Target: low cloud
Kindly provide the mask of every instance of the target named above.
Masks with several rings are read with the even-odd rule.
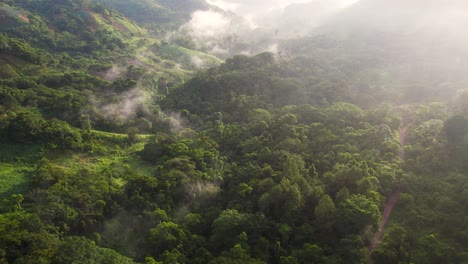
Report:
[[[300,37],[308,34],[315,28],[319,26],[332,16],[348,6],[356,2],[356,0],[273,0],[269,1],[259,0],[210,0],[206,2],[218,8],[193,12],[190,21],[179,29],[179,33],[189,35],[200,48],[216,55],[224,57],[239,53],[248,54],[253,54],[264,51],[276,51],[280,40]]]
[[[219,34],[226,34],[222,31],[226,28],[232,26],[232,20],[228,17],[221,13],[211,10],[206,11],[195,11],[192,15],[190,22],[183,27],[191,32],[196,32],[196,36],[202,38],[211,38],[219,36]]]
[[[232,13],[228,13],[215,10],[206,10],[204,11],[195,11],[192,15],[191,20],[180,28],[175,34],[189,35],[197,45],[199,49],[203,49],[211,53],[219,55],[219,54],[228,53],[234,43],[239,37],[244,35],[252,30],[253,28],[246,20]]]
[[[147,113],[148,111],[147,106],[150,99],[149,93],[143,89],[137,87],[133,89],[125,92],[119,96],[120,98],[117,102],[108,104],[103,104],[94,100],[94,104],[99,113],[101,113],[106,119],[115,121],[118,123],[127,121],[128,119],[135,118],[138,112],[140,111]]]
[[[188,121],[184,118],[182,117],[181,113],[165,113],[166,119],[169,124],[170,129],[172,133],[178,133],[186,129],[187,127]]]
[[[100,72],[97,73],[98,76],[104,79],[109,81],[113,81],[123,76],[123,74],[121,70],[118,66],[114,64],[112,67],[104,71]]]
[[[191,62],[194,67],[198,69],[203,69],[208,68],[208,66],[206,62],[204,60],[197,56],[192,56],[191,58]]]

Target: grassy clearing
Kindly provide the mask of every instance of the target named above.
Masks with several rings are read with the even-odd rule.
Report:
[[[182,47],[174,45],[163,45],[160,49],[161,55],[165,58],[189,65],[192,64],[201,64],[205,67],[211,67],[216,66],[222,63],[222,60],[214,56],[197,51],[192,50]]]
[[[114,17],[114,22],[117,23],[128,30],[128,32],[135,34],[139,34],[142,33],[143,30],[131,22],[125,19],[118,17]]]
[[[42,145],[37,145],[15,144],[9,143],[2,143],[0,146],[0,200],[9,196],[12,194],[24,193],[27,188],[30,173],[34,170],[37,160],[43,156]]]
[[[84,169],[94,174],[110,172],[112,176],[112,180],[119,186],[125,185],[128,173],[130,172],[145,176],[151,176],[152,172],[153,166],[144,162],[134,153],[130,153],[123,155],[116,154],[112,155],[105,155],[94,157],[84,154],[76,154],[68,155],[56,160],[51,161],[52,164],[69,173],[74,174]]]
[[[146,142],[141,142],[135,144],[129,149],[131,154],[125,159],[126,164],[128,164],[130,168],[137,172],[139,174],[145,176],[150,176],[152,175],[153,165],[150,164],[140,159],[137,155],[137,153],[143,149]]]
[[[89,15],[91,15],[99,26],[105,28],[109,30],[114,30],[118,31],[122,33],[130,33],[138,35],[146,31],[144,29],[139,27],[135,24],[128,20],[122,17],[116,16],[112,16],[104,17],[101,15],[90,11]]]
[[[116,139],[120,140],[128,138],[127,137],[127,135],[125,134],[108,132],[96,130],[92,130],[93,135],[99,138],[104,139],[108,139],[106,140],[112,139]]]
[[[15,163],[0,163],[0,201],[9,196],[15,194],[23,193],[27,190],[27,186],[29,182],[29,176],[30,172],[34,169],[34,167]]]
[[[43,146],[38,144],[26,144],[4,143],[0,143],[0,163],[26,163],[30,164],[35,162],[43,156]]]
[[[93,173],[112,172],[114,182],[121,187],[126,183],[125,176],[130,172],[146,176],[152,175],[153,166],[142,161],[138,156],[138,152],[142,150],[149,139],[152,135],[138,135],[140,141],[134,144],[127,144],[127,135],[100,131],[93,131],[95,138],[101,141],[103,146],[109,150],[96,153],[81,153],[69,151],[44,151],[43,145],[0,143],[0,201],[12,194],[25,193],[28,187],[30,174],[34,170],[38,160],[45,156],[49,159],[52,165],[66,173],[74,174],[84,169]]]
[[[92,130],[93,135],[95,139],[102,140],[104,144],[110,145],[108,144],[126,145],[127,143],[128,135],[126,134],[107,132],[95,130]],[[141,141],[146,142],[152,135],[150,134],[140,134],[136,136],[139,141]]]
[[[138,152],[142,150],[149,139],[152,135],[137,135],[140,141],[134,144],[127,144],[127,134],[112,133],[101,131],[93,130],[93,136],[101,142],[99,146],[103,146],[103,150],[93,153],[79,153],[69,152],[51,159],[51,162],[65,171],[76,173],[80,170],[84,169],[94,173],[99,173],[107,171],[111,171],[115,182],[119,185],[125,184],[125,175],[130,171],[141,175],[150,176],[153,168],[153,166],[142,161],[138,156]],[[107,147],[108,151],[105,150]]]

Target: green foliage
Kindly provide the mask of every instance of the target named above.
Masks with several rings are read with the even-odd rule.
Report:
[[[150,242],[154,247],[154,254],[157,256],[167,250],[170,250],[179,247],[181,247],[184,242],[187,238],[185,233],[180,226],[172,222],[163,222],[150,230]]]
[[[408,262],[410,258],[408,251],[409,247],[407,235],[407,231],[401,226],[394,225],[394,226],[389,227],[388,233],[383,237],[382,241],[377,248],[372,254],[371,256],[374,262],[383,263]]]
[[[12,68],[13,67],[8,64],[4,63],[0,66],[0,77],[4,79],[11,79],[19,77],[18,73]]]
[[[29,173],[32,169],[30,166],[21,164],[0,163],[0,199],[7,197],[11,194],[22,193],[26,191],[29,183]]]
[[[162,45],[158,50],[158,52],[163,58],[170,59],[185,65],[192,65],[192,67],[196,69],[201,68],[207,68],[216,66],[222,63],[222,61],[216,57],[200,52],[188,49],[180,46],[170,45]]]
[[[468,121],[464,116],[456,115],[458,116],[449,117],[451,118],[447,119],[444,125],[444,131],[447,137],[450,142],[455,143],[460,142],[463,138],[468,132]]]
[[[58,249],[57,253],[54,257],[52,261],[56,263],[74,263],[78,264],[85,263],[126,264],[131,264],[135,263],[135,262],[113,250],[105,248],[98,247],[95,242],[82,237],[67,237],[62,243]]]
[[[318,204],[315,208],[314,210],[315,216],[317,220],[317,224],[322,227],[328,229],[332,227],[336,217],[335,212],[336,214],[336,210],[334,202],[328,195],[325,195],[325,196],[321,198]]]
[[[340,206],[337,211],[338,217],[338,226],[341,232],[345,234],[358,232],[368,226],[377,227],[379,222],[381,219],[380,212],[377,204],[374,203],[369,199],[362,195],[351,195],[350,197],[340,204]]]
[[[24,212],[20,210],[15,212],[6,213],[0,214],[0,244],[2,249],[0,255],[0,260],[6,263],[16,261],[20,263],[27,263],[27,261],[35,258],[44,261],[51,258],[55,253],[59,244],[58,235],[48,232],[46,228],[41,222],[37,215]]]
[[[325,37],[300,44],[304,56],[283,57],[264,52],[254,56],[237,55],[214,68],[202,70],[186,82],[193,70],[221,63],[215,57],[191,50],[191,39],[180,35],[168,43],[157,38],[166,30],[187,20],[189,12],[207,6],[197,0],[169,1],[7,0],[0,7],[0,198],[2,202],[0,217],[0,263],[160,263],[381,263],[466,263],[467,226],[466,219],[468,144],[465,92],[461,92],[450,108],[443,103],[397,106],[382,102],[414,102],[425,87],[443,81],[430,78],[417,84],[403,84],[389,77],[394,73],[377,58],[384,48],[361,43],[346,57],[341,46]],[[400,193],[393,214],[384,218],[391,224],[383,229],[383,238],[372,252],[368,250],[373,234],[378,231],[387,200],[392,201]],[[146,25],[143,29],[117,11]]]
[[[50,59],[48,54],[42,50],[36,49],[32,47],[26,42],[20,39],[10,38],[6,37],[4,34],[0,34],[0,53],[5,53],[10,54],[17,57],[29,62],[36,64],[48,64]]]
[[[130,18],[131,18],[140,23],[157,26],[156,25],[160,26],[166,24],[170,26],[173,24],[177,25],[187,20],[188,16],[191,12],[206,6],[204,2],[197,0],[188,0],[166,1],[165,0],[151,1],[146,0],[137,2],[131,1],[125,1],[119,0],[115,1],[103,0],[99,1],[113,8]]]

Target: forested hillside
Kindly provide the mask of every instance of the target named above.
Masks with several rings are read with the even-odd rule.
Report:
[[[150,0],[136,1],[114,0],[98,0],[102,3],[122,13],[122,14],[135,21],[146,25],[154,29],[168,29],[171,27],[176,27],[185,22],[187,22],[191,12],[201,9],[206,9],[209,5],[201,0],[177,0],[173,1],[167,0]]]
[[[194,47],[191,37],[181,30],[171,34],[190,19],[190,13],[197,10],[220,9],[202,1],[5,0],[0,6],[0,263],[146,263],[213,263],[291,264],[308,263],[468,263],[468,93],[465,72],[465,48],[455,42],[457,37],[433,39],[447,31],[426,27],[400,35],[400,27],[383,16],[364,15],[371,21],[383,20],[392,28],[366,26],[377,23],[363,23],[355,17],[387,9],[389,17],[409,8],[401,1],[359,1],[306,36],[278,41],[278,53],[264,52],[254,55],[235,55],[223,61]],[[401,22],[411,25],[417,11]]]

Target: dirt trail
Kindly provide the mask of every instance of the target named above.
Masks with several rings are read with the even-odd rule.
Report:
[[[385,227],[392,213],[395,206],[398,201],[400,194],[400,190],[396,190],[391,196],[388,201],[384,209],[381,222],[378,230],[368,247],[369,252],[372,252],[375,248],[381,241]],[[399,134],[400,150],[399,155],[400,159],[404,161],[405,155],[405,145],[408,126],[400,127]]]
[[[30,21],[28,17],[23,14],[19,14],[18,17],[27,23],[30,23]]]
[[[383,235],[384,229],[386,225],[399,198],[400,193],[399,189],[392,194],[392,195],[388,201],[384,210],[381,223],[377,232],[368,247],[369,252],[372,252],[375,248],[381,241],[381,239]]]

